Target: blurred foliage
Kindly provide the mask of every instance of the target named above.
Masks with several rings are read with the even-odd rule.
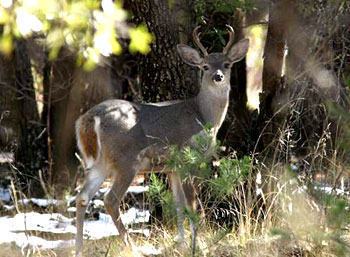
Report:
[[[277,236],[287,245],[292,245],[310,249],[314,256],[324,256],[318,254],[332,249],[333,255],[341,257],[350,255],[350,246],[347,240],[344,240],[344,231],[349,223],[350,219],[350,211],[348,207],[349,201],[347,194],[342,194],[334,190],[330,190],[331,187],[322,183],[318,184],[314,182],[309,183],[308,186],[298,180],[296,175],[290,169],[287,174],[287,178],[281,180],[281,184],[284,184],[279,200],[279,226],[270,229],[270,235]]]
[[[139,27],[135,28],[130,28],[129,32],[131,40],[129,47],[130,52],[137,52],[137,51],[143,54],[147,54],[150,50],[150,46],[149,45],[152,41],[152,37],[150,33],[148,31],[146,26],[144,25],[140,25]]]
[[[3,54],[7,55],[11,53],[14,47],[14,40],[18,38],[26,38],[35,35],[43,36],[50,51],[49,56],[52,59],[56,57],[60,49],[63,45],[67,45],[73,48],[78,54],[78,64],[84,66],[87,70],[92,69],[102,56],[108,56],[112,54],[120,54],[122,50],[122,46],[118,40],[121,37],[131,37],[130,50],[133,52],[140,52],[144,54],[148,53],[150,49],[149,45],[152,41],[152,37],[143,24],[135,28],[129,28],[126,22],[127,14],[123,9],[120,1],[113,2],[112,0],[74,0],[70,1],[66,0],[1,0],[0,5],[0,23],[2,27],[0,42],[0,50]]]
[[[341,151],[348,155],[350,147],[350,116],[349,112],[348,107],[344,107],[340,105],[330,101],[326,102],[327,109],[329,112],[330,116],[334,118],[334,120],[338,120],[338,122],[341,126],[339,131],[339,135],[337,136],[336,145],[338,151]],[[348,162],[350,161],[346,159],[345,158],[344,163],[345,165],[345,161]]]
[[[348,208],[346,208],[347,202],[345,199],[337,199],[333,198],[333,201],[327,204],[328,210],[328,221],[329,219],[328,225],[334,229],[338,230],[343,228],[349,223],[350,219],[350,212]]]

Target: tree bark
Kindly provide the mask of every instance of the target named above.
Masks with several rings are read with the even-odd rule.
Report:
[[[198,91],[198,72],[181,61],[176,49],[176,45],[180,43],[179,30],[179,24],[176,20],[178,9],[174,7],[169,8],[168,1],[158,1],[154,0],[148,1],[145,0],[141,1],[125,1],[125,7],[131,10],[134,15],[133,19],[136,24],[145,23],[150,31],[154,36],[154,41],[151,47],[151,52],[145,56],[139,55],[138,61],[139,67],[139,78],[142,95],[143,100],[147,102],[157,102],[166,100],[181,99],[185,97],[192,96]]]
[[[262,92],[259,97],[260,99],[260,112],[258,120],[258,135],[255,135],[257,141],[260,135],[262,140],[259,142],[261,151],[271,144],[275,137],[278,130],[279,121],[276,120],[274,106],[273,106],[276,93],[281,89],[282,81],[282,68],[286,39],[286,33],[288,21],[290,13],[290,1],[284,0],[276,0],[270,2],[269,19],[267,35],[264,52],[264,58],[262,80]]]
[[[33,194],[37,196],[43,194],[39,181],[38,170],[44,168],[45,152],[45,147],[43,147],[43,138],[40,136],[43,131],[44,127],[40,122],[33,83],[30,60],[28,56],[27,43],[25,40],[15,40],[15,51],[12,56],[0,56],[0,68],[1,66],[0,79],[1,83],[0,98],[3,103],[1,106],[1,113],[6,115],[2,115],[1,125],[2,131],[6,131],[1,136],[2,147],[1,151],[10,151],[14,153],[15,159],[15,165],[19,173],[15,173],[21,183],[21,190],[25,193]]]

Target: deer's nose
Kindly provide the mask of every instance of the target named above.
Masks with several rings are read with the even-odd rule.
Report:
[[[221,70],[217,70],[213,77],[213,81],[216,82],[220,82],[224,80],[224,75],[222,71]]]

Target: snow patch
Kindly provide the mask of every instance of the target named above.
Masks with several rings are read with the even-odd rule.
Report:
[[[36,236],[29,235],[26,231],[34,231],[51,233],[56,234],[70,234],[75,235],[76,231],[76,227],[72,224],[74,219],[66,217],[64,215],[56,213],[48,214],[42,214],[35,212],[28,213],[22,213],[18,214],[13,217],[5,216],[0,218],[0,226],[1,230],[0,237],[0,243],[8,243],[15,242],[17,246],[22,248],[32,246],[42,249],[49,249],[69,247],[74,245],[74,239],[68,240],[49,240]],[[92,220],[84,221],[84,237],[90,239],[98,239],[119,234],[109,214],[100,213],[98,220]],[[143,222],[148,222],[150,217],[149,211],[139,210],[135,208],[131,208],[125,213],[121,214],[121,218],[124,224],[127,225]],[[146,236],[149,236],[149,229],[140,229],[138,230],[128,230],[132,233],[142,233]]]
[[[0,187],[0,199],[1,199],[6,202],[9,202],[11,199],[11,194],[9,189],[3,188]]]

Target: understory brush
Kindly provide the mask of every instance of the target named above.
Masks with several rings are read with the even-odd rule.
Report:
[[[276,154],[269,158],[264,159],[254,154],[238,158],[235,153],[222,155],[220,142],[213,143],[209,127],[205,134],[197,135],[193,145],[179,149],[174,146],[167,165],[181,176],[184,181],[191,181],[198,185],[198,198],[205,213],[204,223],[197,214],[186,211],[188,220],[196,221],[199,225],[199,232],[195,251],[191,250],[191,234],[188,235],[188,251],[177,251],[173,241],[164,242],[161,235],[156,237],[159,245],[173,245],[173,249],[161,256],[192,256],[191,252],[195,252],[195,256],[349,256],[350,252],[348,225],[350,220],[348,178],[348,167],[340,152],[335,151],[330,155],[326,149],[330,139],[326,130],[307,156],[299,157],[294,156],[290,148],[293,143],[288,135],[290,130],[280,134],[275,145]],[[175,223],[174,209],[170,207],[173,202],[170,192],[155,175],[152,175],[151,196],[162,207],[164,219],[173,221],[172,230]]]

